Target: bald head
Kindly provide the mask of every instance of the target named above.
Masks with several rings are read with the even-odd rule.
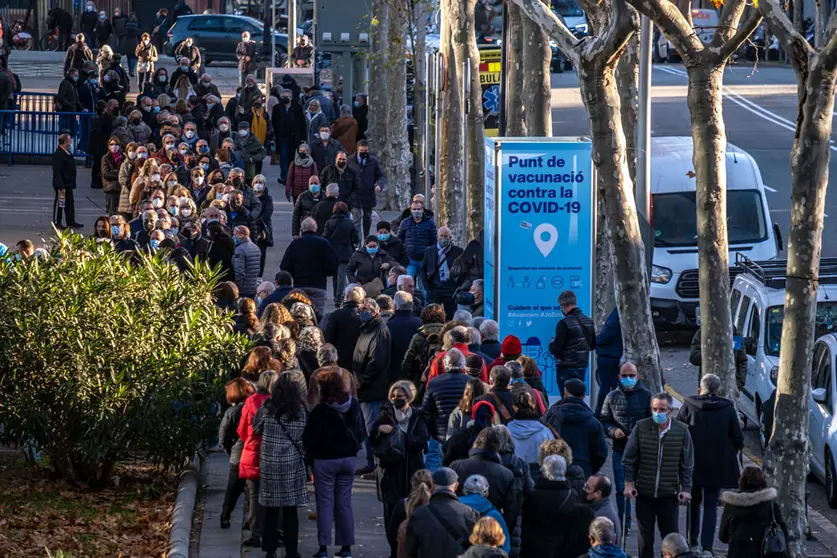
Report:
[[[638,376],[638,370],[634,363],[629,362],[625,362],[620,368],[620,376],[624,377],[627,376]]]

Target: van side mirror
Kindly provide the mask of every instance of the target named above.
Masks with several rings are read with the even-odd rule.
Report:
[[[811,393],[814,401],[819,404],[825,404],[827,400],[827,393],[825,388],[815,388]]]
[[[773,223],[773,229],[777,247],[777,252],[782,252],[784,248],[782,235],[780,227],[775,223]]]
[[[742,341],[742,345],[747,355],[755,356],[756,352],[756,345],[755,340],[751,337],[744,337]]]

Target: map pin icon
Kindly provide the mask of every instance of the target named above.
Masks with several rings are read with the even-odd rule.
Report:
[[[537,247],[544,257],[548,257],[551,252],[557,243],[558,239],[558,231],[552,224],[544,223],[536,227],[534,231],[534,240]],[[546,239],[544,239],[544,234],[548,235]]]

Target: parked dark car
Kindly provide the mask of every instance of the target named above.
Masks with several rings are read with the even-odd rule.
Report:
[[[257,45],[258,51],[264,56],[268,56],[269,48],[265,49],[263,45],[263,38],[264,30],[262,22],[248,16],[225,14],[197,15],[181,16],[168,33],[168,40],[165,46],[168,53],[172,54],[182,41],[191,36],[195,44],[200,48],[204,62],[208,64],[213,61],[236,61],[235,51],[237,45],[241,40],[241,33],[247,30]],[[277,50],[287,54],[288,38],[286,34],[275,32]]]

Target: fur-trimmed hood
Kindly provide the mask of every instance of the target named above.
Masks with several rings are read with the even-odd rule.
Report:
[[[777,491],[773,488],[766,488],[766,489],[755,491],[726,491],[721,494],[720,499],[722,503],[737,507],[744,508],[752,507],[757,505],[775,500],[777,496]]]

